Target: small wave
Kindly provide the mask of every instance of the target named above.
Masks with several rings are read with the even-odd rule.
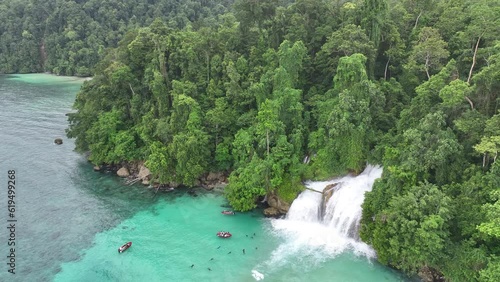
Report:
[[[256,281],[259,281],[264,279],[264,274],[261,273],[256,270],[252,270],[252,275]]]

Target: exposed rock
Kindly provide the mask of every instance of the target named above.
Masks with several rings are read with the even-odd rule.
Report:
[[[100,171],[101,169],[101,167],[97,165],[93,167],[93,170],[96,171]]]
[[[143,179],[142,182],[143,185],[149,185],[150,184],[150,180],[146,179]]]
[[[209,191],[215,190],[216,191],[224,191],[224,189],[227,185],[227,183],[223,183],[223,182],[221,183],[212,184],[206,185],[202,185],[202,187]]]
[[[269,205],[269,206],[274,207],[276,207],[278,205],[277,202],[277,198],[273,195],[270,196],[269,195],[267,201]]]
[[[424,282],[444,282],[445,280],[443,276],[436,270],[427,266],[424,266],[419,270],[418,275]]]
[[[279,213],[284,215],[285,214],[287,213],[290,207],[290,204],[287,203],[274,194],[269,194],[267,200],[269,206],[275,208]]]
[[[125,184],[128,185],[132,185],[138,182],[139,181],[141,180],[139,178],[135,178],[131,175],[129,176],[128,176],[126,181]]]
[[[332,184],[326,185],[322,192],[322,199],[320,208],[320,217],[323,218],[326,207],[328,202],[333,195],[335,188],[338,184],[339,183],[336,183]]]
[[[227,181],[227,176],[222,172],[210,172],[205,176],[200,179],[201,182],[198,184],[205,188],[209,190],[218,185],[225,184]]]
[[[278,209],[277,209],[273,207],[268,207],[270,208],[266,208],[263,212],[266,217],[272,217],[276,218],[281,216],[283,214],[279,212]]]
[[[150,170],[142,164],[143,165],[140,165],[139,173],[138,173],[137,177],[144,181],[145,180],[150,180],[151,174]]]
[[[55,144],[59,145],[63,144],[63,140],[60,138],[56,138],[54,141]]]
[[[128,177],[130,175],[129,170],[125,167],[120,168],[117,172],[117,175],[121,177]]]
[[[325,202],[329,202],[328,201],[333,195],[335,189],[334,188],[339,184],[337,183],[333,183],[335,184],[330,184],[326,186],[323,190],[323,195]]]
[[[221,172],[213,173],[215,172],[211,172],[207,175],[206,180],[206,181],[211,182],[223,182],[225,179],[225,177],[223,173]]]

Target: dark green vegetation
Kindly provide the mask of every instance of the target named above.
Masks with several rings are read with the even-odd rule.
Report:
[[[193,0],[95,0],[9,0],[0,2],[0,73],[15,73],[48,72],[63,75],[69,75],[88,76],[94,74],[94,67],[100,59],[104,57],[106,47],[115,47],[119,41],[128,30],[151,24],[155,18],[162,18],[171,28],[182,28],[191,23],[221,14],[227,11],[226,7],[234,0],[205,0],[201,1]]]
[[[290,202],[300,190],[302,179],[323,178],[348,172],[360,172],[367,161],[384,165],[384,175],[367,195],[363,210],[361,238],[376,249],[381,262],[410,273],[426,270],[442,274],[451,281],[500,281],[500,164],[495,162],[500,146],[500,43],[500,4],[498,0],[413,1],[407,0],[320,1],[300,0],[286,7],[280,1],[238,0],[229,12],[208,0],[192,8],[194,15],[150,11],[144,19],[136,12],[112,17],[107,13],[92,12],[95,19],[73,23],[85,9],[61,15],[64,5],[89,6],[96,1],[78,3],[63,1],[46,11],[54,16],[40,12],[32,17],[51,19],[50,25],[40,27],[28,19],[22,24],[8,20],[7,30],[24,30],[10,35],[21,36],[25,47],[12,50],[11,38],[2,37],[1,66],[8,71],[31,71],[48,70],[68,74],[95,74],[94,79],[85,83],[75,102],[76,113],[70,116],[69,137],[75,137],[78,151],[91,151],[90,160],[96,164],[146,160],[157,181],[195,185],[200,177],[210,171],[230,172],[227,198],[238,211],[252,209],[258,196],[273,192]],[[20,12],[19,0],[0,6],[0,14]],[[47,60],[40,60],[36,51],[40,46],[40,37],[45,39]],[[102,51],[103,46],[112,45],[128,29],[115,50]],[[95,29],[100,26],[99,36],[91,36]],[[93,55],[78,57],[79,52],[88,52]],[[114,13],[124,12],[115,4]],[[100,3],[96,11],[109,7]],[[93,60],[105,55],[96,66]],[[305,156],[310,157],[310,163],[304,164]],[[152,21],[157,15],[165,19]]]

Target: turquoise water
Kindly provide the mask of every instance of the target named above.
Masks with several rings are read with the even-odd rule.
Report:
[[[136,214],[131,218],[123,221],[114,229],[98,234],[95,238],[93,247],[85,251],[83,259],[76,263],[63,264],[62,271],[56,277],[55,281],[100,281],[104,278],[109,281],[138,281],[145,277],[153,281],[188,281],[192,279],[203,279],[203,281],[252,281],[251,269],[268,255],[272,244],[266,242],[274,239],[266,236],[262,217],[253,213],[225,216],[220,213],[223,199],[218,195],[204,193],[194,198],[188,195],[172,195],[167,199],[163,199],[156,205]],[[116,247],[128,241],[133,241],[132,247],[119,256]],[[221,230],[230,230],[234,235],[227,239],[218,238],[215,233]]]
[[[196,197],[182,191],[155,194],[152,190],[139,185],[125,186],[122,179],[105,173],[96,173],[82,155],[73,152],[74,142],[64,137],[67,124],[65,113],[69,112],[82,80],[73,78],[38,74],[32,75],[0,76],[0,184],[0,216],[0,281],[255,281],[263,277],[263,281],[405,281],[405,277],[362,256],[356,256],[349,251],[333,257],[306,243],[302,246],[304,255],[286,251],[289,243],[300,244],[297,239],[274,228],[276,220],[264,219],[259,211],[228,216],[221,215],[225,201],[219,192],[208,192],[196,188]],[[7,170],[16,169],[16,275],[8,274],[7,251]],[[116,249],[129,240],[133,242],[132,248],[119,255]],[[215,233],[226,229],[234,234],[230,239],[217,238]],[[56,137],[62,137],[65,144],[58,146],[53,142]]]

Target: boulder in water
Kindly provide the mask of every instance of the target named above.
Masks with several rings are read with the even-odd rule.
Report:
[[[55,144],[59,145],[63,144],[63,140],[60,138],[56,138],[54,141]]]
[[[326,186],[323,190],[323,197],[325,202],[329,202],[328,201],[333,195],[335,188],[338,184],[339,183],[334,183]]]
[[[149,181],[151,176],[151,172],[150,171],[147,167],[142,164],[140,167],[139,172],[137,176],[139,178],[143,181],[143,185],[146,181],[148,183],[144,185],[149,185]]]
[[[266,208],[263,212],[266,217],[278,218],[279,217],[282,215],[277,209],[273,207],[268,207],[270,208]]]
[[[269,194],[267,197],[267,201],[268,205],[276,210],[282,215],[286,214],[289,210],[291,205],[281,199],[275,194]]]
[[[322,192],[322,200],[320,208],[321,208],[320,213],[320,217],[323,218],[326,208],[328,202],[333,195],[335,188],[338,184],[339,183],[333,183],[326,186],[325,187]]]
[[[121,177],[128,177],[130,175],[129,170],[125,167],[120,168],[117,172],[117,175]]]

